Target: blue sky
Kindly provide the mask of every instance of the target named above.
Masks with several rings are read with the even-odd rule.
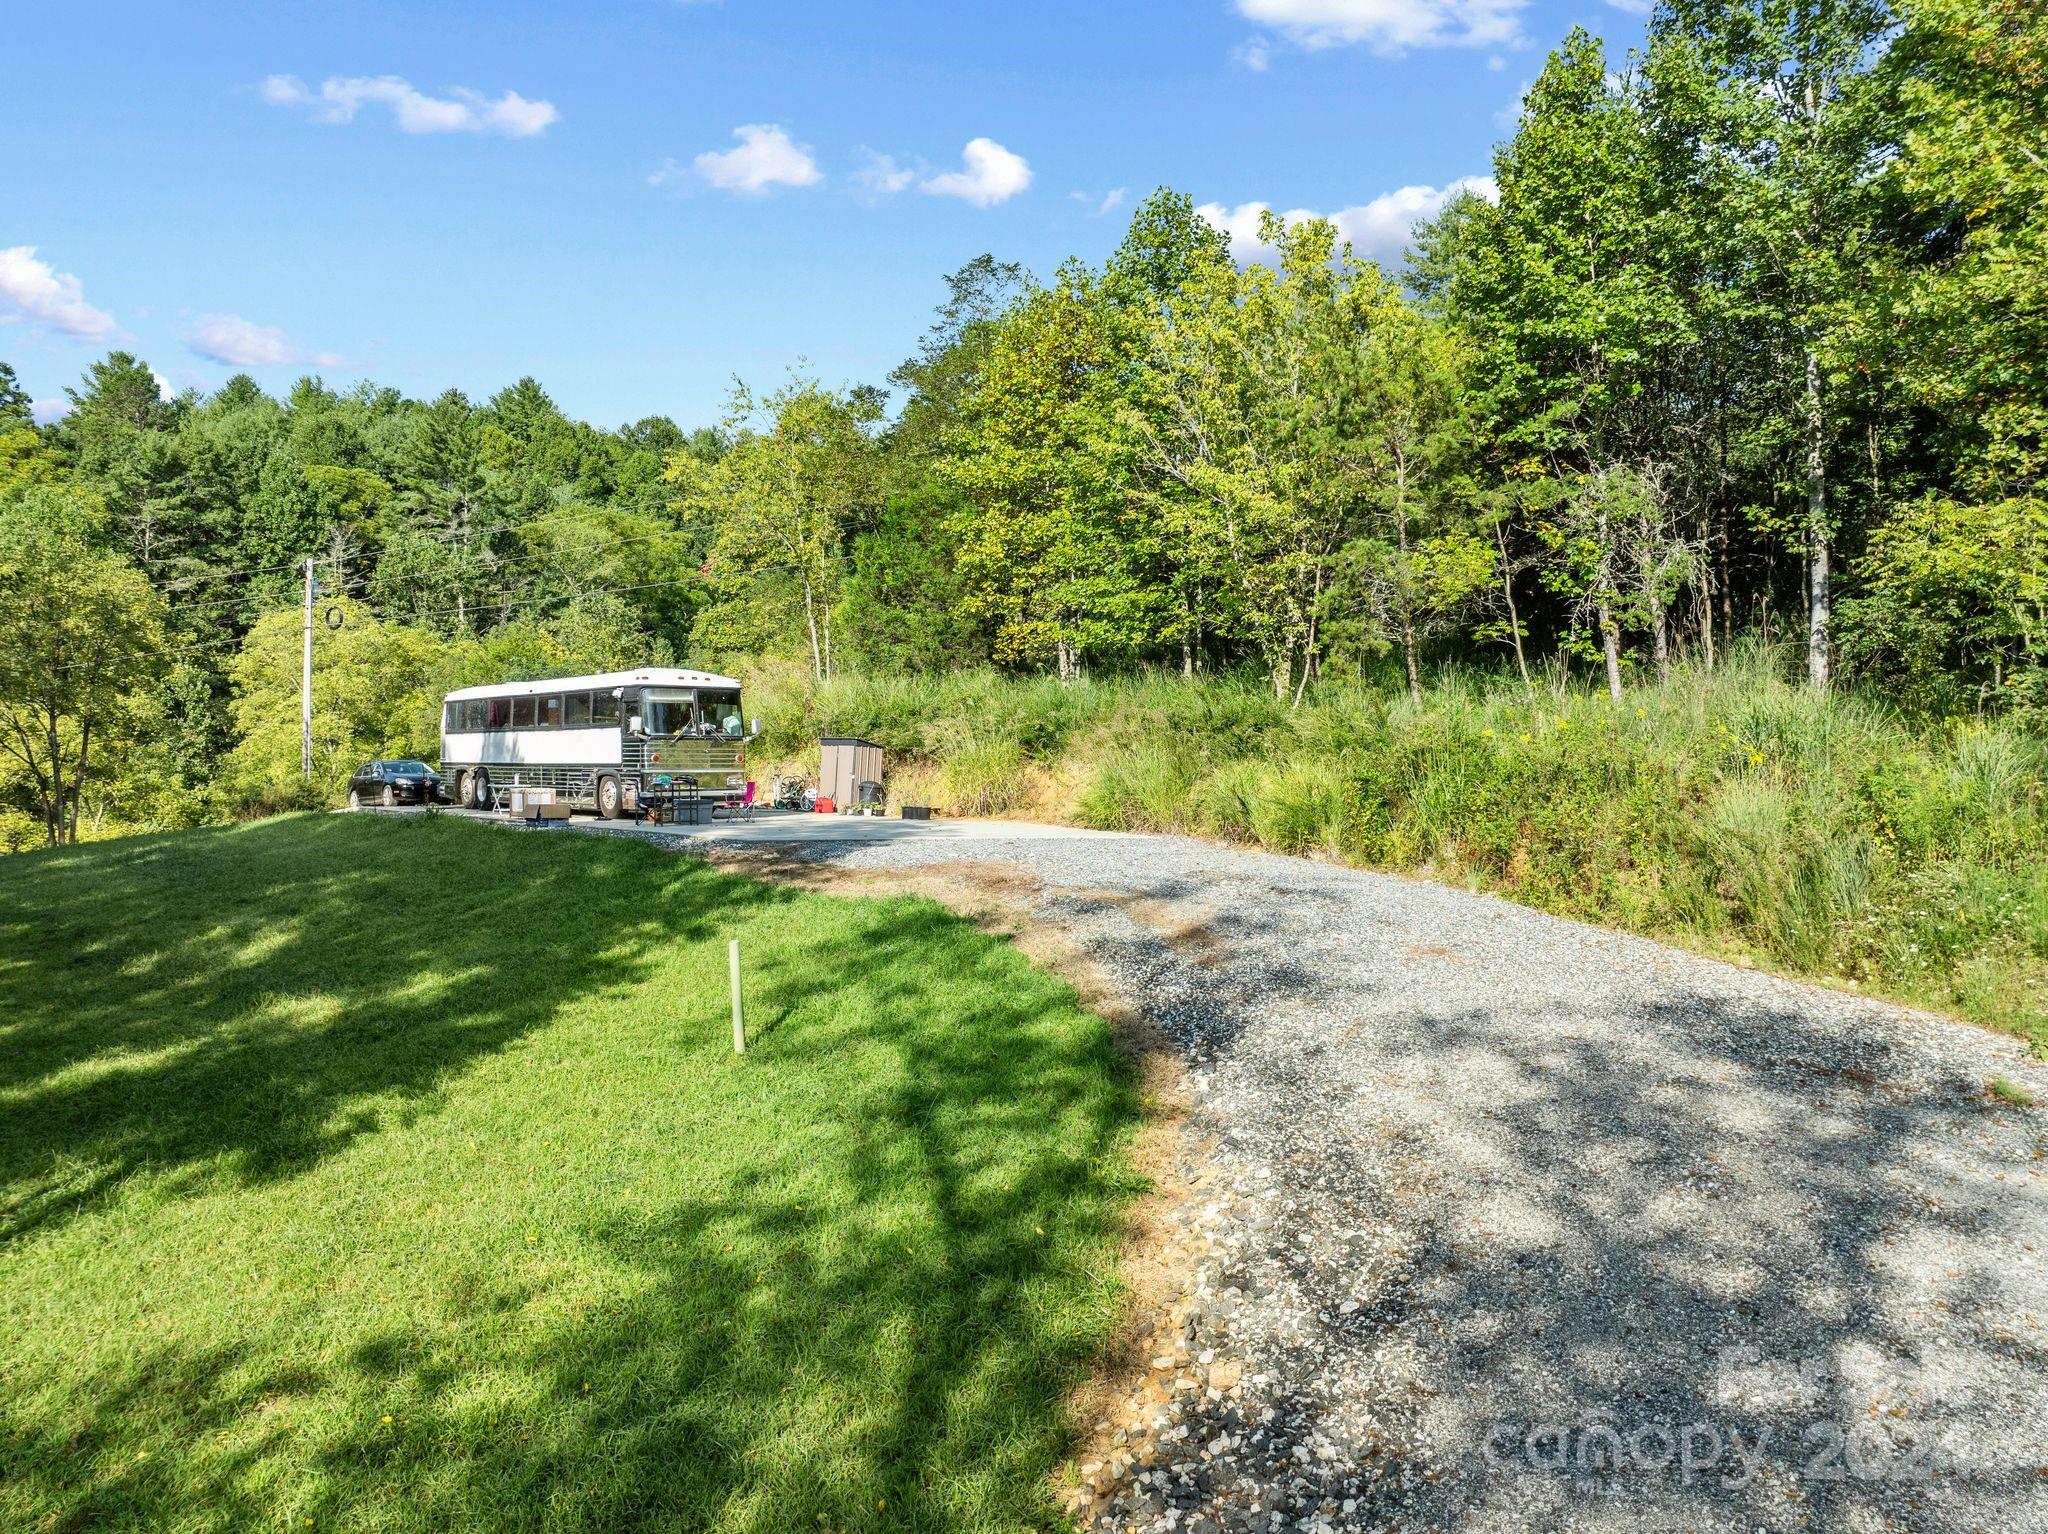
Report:
[[[1069,254],[1097,260],[1115,244],[1133,201],[1169,183],[1243,229],[1247,203],[1338,214],[1359,243],[1393,251],[1406,220],[1463,178],[1483,176],[1519,89],[1574,21],[1623,48],[1640,39],[1641,16],[1608,0],[1030,0],[1001,4],[824,3],[820,0],[632,0],[164,5],[18,7],[0,54],[0,139],[10,147],[0,202],[0,351],[39,404],[58,401],[89,360],[118,344],[140,353],[174,389],[214,387],[242,366],[275,391],[309,370],[339,385],[365,375],[425,396],[454,385],[478,397],[530,373],[571,413],[607,426],[661,412],[688,426],[714,421],[733,375],[772,384],[798,362],[830,382],[881,381],[926,326],[946,273],[985,250],[1045,272]]]

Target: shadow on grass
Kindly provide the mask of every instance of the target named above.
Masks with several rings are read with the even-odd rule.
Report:
[[[0,862],[0,1241],[22,1236],[85,1205],[140,1167],[249,1181],[292,1176],[378,1126],[377,1113],[350,1109],[367,1098],[429,1098],[449,1074],[546,1023],[564,1002],[637,983],[652,945],[698,939],[745,908],[785,901],[784,893],[677,861],[650,905],[646,880],[629,874],[649,853],[601,842],[575,858],[535,859],[513,841],[427,820],[382,821],[328,815],[161,836]]]
[[[1128,1186],[1116,1154],[1134,1107],[1106,1028],[1078,1015],[1066,990],[929,901],[807,898],[594,837],[558,860],[527,857],[521,838],[478,828],[366,826],[332,818],[227,832],[253,931],[171,911],[120,941],[96,932],[102,919],[130,922],[181,889],[193,911],[220,906],[199,887],[210,859],[181,839],[125,845],[110,866],[58,864],[41,881],[58,927],[33,940],[18,910],[0,933],[0,983],[21,995],[41,944],[90,945],[79,976],[8,1023],[4,1091],[33,1121],[3,1131],[0,1172],[37,1190],[13,1209],[13,1239],[30,1242],[139,1167],[254,1180],[298,1175],[377,1126],[351,1100],[396,1091],[422,1105],[467,1064],[543,1025],[567,999],[640,981],[655,943],[725,935],[737,915],[792,917],[780,943],[749,963],[749,1006],[765,1020],[743,1063],[703,1046],[741,1096],[698,1095],[672,1132],[735,1164],[708,1192],[656,1190],[632,1209],[565,1189],[581,1216],[536,1253],[512,1231],[503,1261],[469,1263],[412,1313],[387,1312],[343,1349],[277,1347],[294,1315],[267,1316],[264,1338],[138,1345],[122,1362],[71,1383],[63,1409],[0,1406],[0,1506],[33,1506],[51,1529],[274,1526],[584,1530],[1003,1529],[1056,1524],[1045,1481],[1063,1446],[1062,1392],[1113,1319],[1114,1259]],[[824,1084],[761,1153],[759,1115],[789,1111],[769,1088],[812,1079]],[[532,931],[545,973],[502,976],[508,922]],[[287,975],[291,992],[336,997],[315,1019],[278,1020],[268,999]],[[552,1246],[598,1254],[606,1283],[550,1260]],[[407,888],[424,864],[446,875],[444,890]],[[53,1169],[82,1162],[93,1170],[73,1186]]]

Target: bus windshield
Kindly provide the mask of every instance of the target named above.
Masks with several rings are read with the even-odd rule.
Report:
[[[706,693],[700,694],[700,723],[703,734],[737,739],[743,732],[739,699],[736,693]]]
[[[743,732],[739,695],[735,692],[649,692],[642,697],[643,728],[648,735],[664,737],[739,738]]]
[[[691,693],[650,693],[644,697],[643,710],[645,732],[654,736],[672,736],[697,734],[697,719],[695,695]]]

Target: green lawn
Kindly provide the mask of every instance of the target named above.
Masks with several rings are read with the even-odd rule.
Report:
[[[921,899],[854,900],[799,894],[606,837],[516,834],[447,820],[322,816],[138,839],[0,860],[0,1529],[1012,1529],[1057,1524],[1046,1479],[1063,1450],[1062,1392],[1112,1325],[1133,1096],[1105,1025],[1007,945]],[[756,1037],[744,1061],[731,1054],[725,963],[730,936],[743,941]]]

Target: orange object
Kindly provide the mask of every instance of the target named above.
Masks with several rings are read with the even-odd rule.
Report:
[[[832,797],[822,795],[815,798],[814,805],[815,811],[819,813],[836,813],[836,803]]]

